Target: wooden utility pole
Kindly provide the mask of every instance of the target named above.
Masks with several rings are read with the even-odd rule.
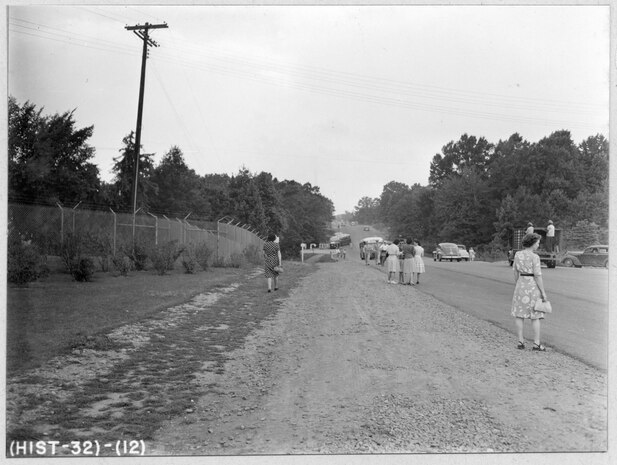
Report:
[[[133,31],[143,42],[143,46],[141,72],[137,120],[135,140],[134,171],[133,198],[133,232],[132,230],[133,243],[135,243],[135,233],[137,205],[137,197],[139,170],[139,164],[141,137],[141,131],[143,108],[143,102],[145,82],[146,61],[148,54],[148,46],[153,46],[158,47],[158,44],[149,37],[149,29],[168,28],[167,24],[154,24],[145,23],[144,25],[126,26],[125,29]]]

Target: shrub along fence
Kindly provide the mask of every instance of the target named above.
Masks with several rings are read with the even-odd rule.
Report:
[[[242,254],[247,250],[262,250],[264,239],[248,225],[244,225],[230,217],[225,217],[215,221],[189,220],[189,215],[182,219],[158,216],[140,211],[136,213],[134,223],[132,214],[115,212],[111,208],[107,211],[79,208],[79,204],[71,208],[60,205],[37,205],[9,202],[8,207],[9,235],[16,235],[22,241],[36,246],[41,254],[60,256],[67,237],[78,235],[86,239],[92,252],[106,250],[113,256],[119,251],[133,244],[133,233],[135,237],[135,243],[147,248],[175,241],[178,245],[205,244],[213,253],[213,259],[219,262],[231,260],[235,254]]]

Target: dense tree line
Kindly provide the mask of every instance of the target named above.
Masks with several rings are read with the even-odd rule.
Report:
[[[568,231],[584,228],[591,224],[599,233],[608,229],[608,141],[600,134],[589,137],[578,145],[573,142],[569,130],[557,131],[535,143],[528,142],[516,133],[496,144],[465,134],[457,141],[452,141],[443,146],[441,153],[434,156],[430,165],[429,185],[425,186],[407,184],[392,181],[385,185],[379,198],[362,197],[355,208],[354,218],[361,223],[379,222],[388,227],[392,236],[416,236],[431,244],[444,241],[503,248],[507,247],[512,228],[523,226],[530,221],[539,226],[546,226],[548,219],[553,220],[558,227]]]
[[[269,173],[252,173],[244,167],[236,175],[218,174],[199,175],[186,164],[182,150],[173,145],[157,165],[153,162],[154,154],[140,152],[137,204],[144,212],[183,217],[190,213],[193,219],[215,220],[227,216],[251,226],[264,236],[273,231],[281,237],[281,249],[286,256],[297,254],[300,242],[323,242],[327,240],[334,209],[332,201],[321,194],[318,187],[289,180],[280,181]],[[9,100],[9,198],[13,200],[72,206],[80,202],[91,208],[112,208],[116,211],[132,212],[133,200],[135,137],[132,131],[123,140],[112,169],[114,177],[109,183],[100,180],[98,168],[91,162],[96,151],[87,143],[95,127],[77,128],[73,111],[54,115],[43,115],[43,111],[28,101],[20,106],[12,96]]]

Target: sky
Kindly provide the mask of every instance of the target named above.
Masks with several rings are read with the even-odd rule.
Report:
[[[599,132],[609,138],[609,6],[572,5],[524,6],[403,5],[307,6],[149,6],[137,3],[130,6],[81,5],[71,6],[10,6],[8,12],[8,92],[21,104],[29,100],[49,115],[73,110],[78,128],[94,125],[94,136],[87,142],[97,150],[93,162],[99,167],[101,180],[112,181],[113,158],[118,157],[123,138],[136,128],[142,40],[124,26],[167,23],[168,28],[151,30],[151,37],[159,46],[148,49],[141,143],[143,152],[154,153],[155,165],[173,145],[182,149],[187,165],[198,174],[223,173],[234,175],[244,166],[254,173],[269,172],[275,177],[319,186],[321,193],[333,201],[336,214],[352,211],[362,197],[378,197],[388,181],[427,185],[431,160],[448,143],[468,134],[496,143],[516,133],[533,143],[558,130],[569,129],[576,144]]]

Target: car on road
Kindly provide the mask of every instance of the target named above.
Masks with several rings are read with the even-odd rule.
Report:
[[[575,267],[579,268],[583,266],[593,266],[608,267],[608,245],[593,245],[587,247],[581,252],[566,252],[561,260],[561,265],[568,267]]]
[[[439,243],[437,247],[433,252],[433,260],[436,261],[448,260],[452,262],[455,260],[459,262],[463,259],[460,254],[460,250],[457,244],[451,243]]]
[[[470,257],[470,256],[465,245],[460,244],[456,244],[459,249],[459,253],[462,259],[462,260],[469,261]]]
[[[364,226],[363,229],[365,231],[369,231],[370,229],[370,227],[368,226]]]
[[[364,249],[364,245],[368,243],[369,244],[379,244],[383,242],[383,238],[378,236],[373,236],[375,237],[366,237],[361,240],[359,244],[360,254],[361,261],[365,259]],[[370,256],[369,259],[374,259],[375,257],[375,252],[377,251],[372,251]]]

